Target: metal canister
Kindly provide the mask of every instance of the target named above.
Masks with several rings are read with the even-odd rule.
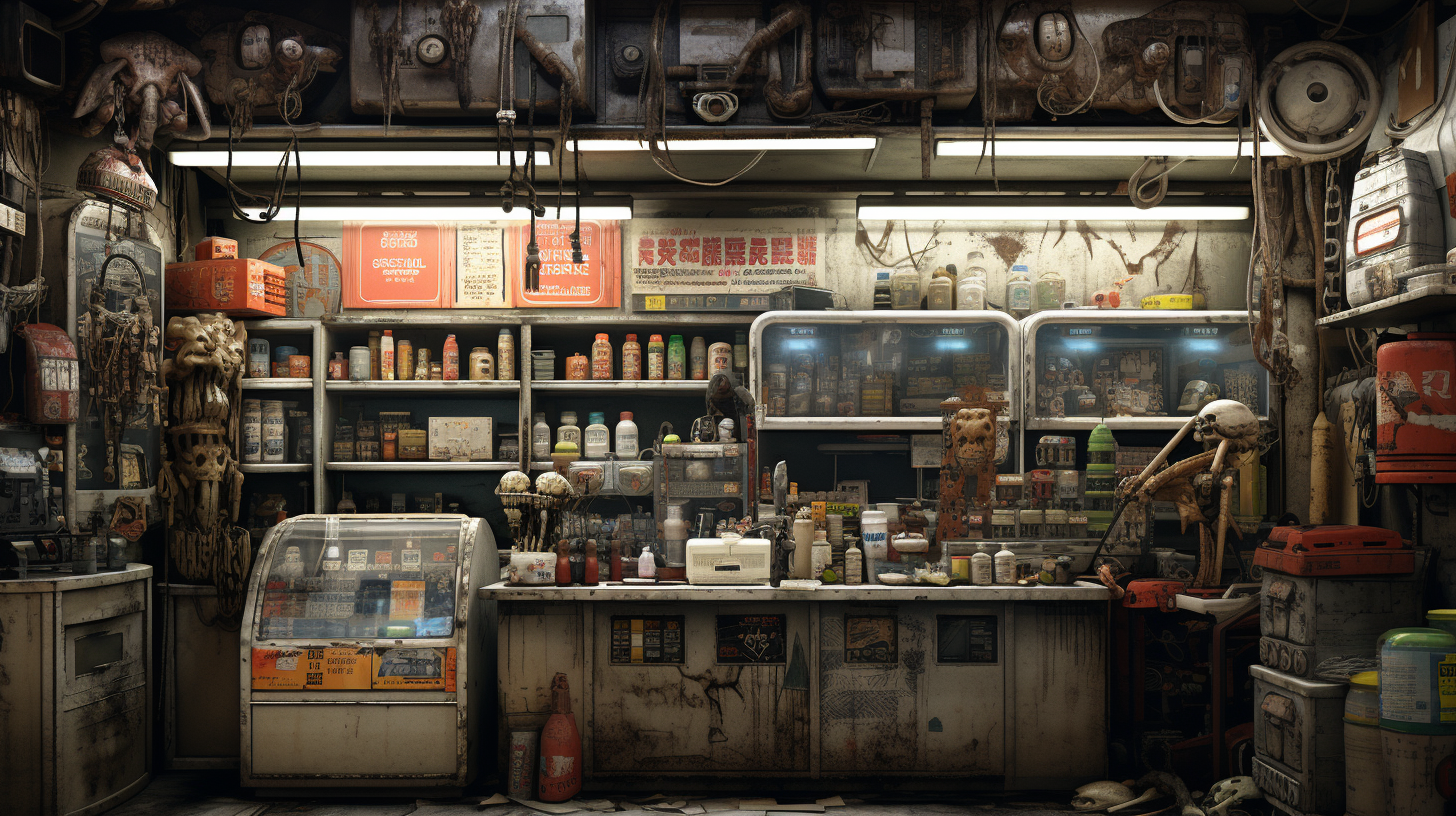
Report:
[[[721,372],[727,373],[731,371],[733,360],[733,352],[731,344],[723,342],[714,342],[708,349],[707,361],[708,365],[707,375],[710,379],[714,374]]]
[[[1345,813],[1349,816],[1385,816],[1384,764],[1381,733],[1379,726],[1379,683],[1378,672],[1368,671],[1355,674],[1350,679],[1350,687],[1345,700],[1343,723],[1346,789]]]
[[[288,357],[288,376],[292,378],[307,379],[311,377],[311,358],[307,355],[295,354]]]
[[[277,377],[289,377],[289,358],[299,354],[299,348],[289,345],[276,346],[273,350],[273,355],[272,376]]]
[[[1350,306],[1355,307],[1401,293],[1410,272],[1423,266],[1442,263],[1445,246],[1441,199],[1434,186],[1428,159],[1418,151],[1390,147],[1365,157],[1352,185],[1349,223],[1346,241],[1345,296]]]
[[[350,348],[349,357],[348,373],[350,381],[365,381],[369,379],[371,367],[371,350],[366,346],[354,346]]]
[[[1456,333],[1412,332],[1406,340],[1382,344],[1377,350],[1376,479],[1377,483],[1456,483],[1456,381]]]
[[[268,339],[257,337],[253,337],[248,339],[248,357],[247,376],[251,378],[265,378],[271,375],[270,357],[270,345]]]
[[[262,424],[262,461],[266,463],[281,463],[285,461],[284,422],[282,401],[274,400],[265,400],[261,402]]]
[[[262,412],[260,399],[244,399],[241,416],[242,456],[242,463],[260,463],[262,459]],[[367,359],[364,367],[367,372]]]

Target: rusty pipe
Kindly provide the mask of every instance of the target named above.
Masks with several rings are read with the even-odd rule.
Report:
[[[557,77],[562,83],[563,102],[568,101],[574,106],[580,106],[583,101],[580,95],[580,84],[574,70],[558,55],[549,49],[533,34],[523,27],[516,27],[516,38],[524,44],[531,55],[547,72]]]
[[[800,34],[799,62],[796,74],[796,80],[792,91],[784,92],[782,78],[769,79],[764,88],[765,99],[772,113],[785,118],[794,118],[804,115],[808,110],[812,102],[812,80],[813,38],[811,28],[806,22],[799,27]]]
[[[726,82],[730,85],[738,83],[760,52],[795,28],[801,26],[807,27],[809,20],[809,11],[807,6],[796,0],[777,7],[776,16],[765,27],[755,32],[740,52]]]

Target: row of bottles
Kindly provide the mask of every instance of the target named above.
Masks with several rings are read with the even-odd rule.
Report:
[[[328,365],[329,380],[367,381],[372,380],[458,381],[462,379],[477,380],[516,380],[515,361],[515,338],[509,328],[501,328],[495,353],[487,346],[476,346],[469,351],[463,371],[460,348],[454,334],[447,335],[438,360],[432,360],[432,349],[425,347],[415,348],[410,339],[394,336],[393,330],[370,331],[366,346],[352,346],[346,359],[342,351],[335,351]]]
[[[620,369],[615,365],[613,345],[607,333],[596,334],[590,350],[590,357],[578,353],[565,360],[565,380],[643,380],[706,380],[718,373],[734,373],[740,383],[746,379],[748,362],[747,332],[735,332],[734,344],[719,341],[710,344],[701,336],[694,337],[687,344],[682,335],[670,335],[665,342],[662,334],[650,334],[645,352],[637,334],[627,334],[620,350]]]
[[[551,430],[545,419],[545,412],[535,412],[531,435],[531,458],[535,461],[543,461],[549,458],[552,452],[580,452],[584,459],[604,460],[615,448],[616,458],[624,460],[637,459],[639,452],[638,430],[631,412],[621,412],[614,431],[608,431],[604,412],[591,412],[588,416],[589,423],[584,433],[578,425],[577,411],[563,411],[557,431],[555,447],[551,442]]]
[[[961,274],[954,263],[935,270],[927,284],[922,288],[918,271],[913,268],[877,270],[874,288],[873,309],[914,310],[924,308],[931,310],[980,310],[998,308],[1020,318],[1037,311],[1062,308],[1066,297],[1066,280],[1052,270],[1044,270],[1033,284],[1029,267],[1023,263],[1013,265],[1008,276],[1003,300],[999,305],[988,302],[988,275],[981,252],[971,252],[968,258],[969,268]]]

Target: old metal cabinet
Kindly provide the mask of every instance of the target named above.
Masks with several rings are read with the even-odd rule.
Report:
[[[130,564],[125,570],[87,575],[57,575],[0,582],[0,783],[6,812],[44,816],[82,816],[103,811],[136,794],[150,780],[152,720],[150,706],[150,565]]]
[[[1250,670],[1255,683],[1255,754],[1253,769],[1256,782],[1268,799],[1282,810],[1292,814],[1335,814],[1344,812],[1345,796],[1343,709],[1347,688],[1346,684],[1312,682],[1278,672],[1263,666],[1252,666]]]
[[[237,768],[240,727],[237,706],[240,680],[233,664],[239,648],[239,632],[219,620],[217,590],[208,585],[159,584],[159,596],[165,601],[165,629],[161,646],[165,660],[163,741],[165,763],[169,769]]]
[[[1419,564],[1420,552],[1416,572],[1404,575],[1371,575],[1303,576],[1284,574],[1265,568],[1260,605],[1260,663],[1298,677],[1311,677],[1322,662],[1335,657],[1375,657],[1378,637],[1390,629],[1420,624],[1421,578],[1424,574]]]
[[[241,699],[240,780],[245,787],[358,790],[361,786],[443,790],[464,788],[477,772],[478,728],[494,726],[474,702],[493,671],[490,661],[494,635],[489,608],[473,591],[496,556],[495,542],[484,521],[454,514],[414,515],[306,515],[293,517],[270,529],[256,558],[244,612],[239,672]]]

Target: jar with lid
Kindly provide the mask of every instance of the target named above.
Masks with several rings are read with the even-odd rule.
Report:
[[[546,422],[544,412],[534,412],[531,436],[531,459],[538,462],[546,461],[551,453],[551,434],[549,426]]]
[[[704,338],[697,336],[692,338],[689,355],[690,377],[695,380],[702,380],[707,378],[707,347]]]
[[[488,347],[474,347],[469,354],[468,362],[469,366],[469,380],[495,380],[495,364],[494,357]]]
[[[586,356],[577,354],[567,358],[565,364],[566,380],[585,380],[589,378],[590,369],[590,365]]]
[[[447,381],[459,381],[459,354],[458,343],[454,334],[448,334],[444,342],[442,352],[443,379]]]
[[[646,358],[647,362],[647,379],[652,380],[663,380],[665,376],[665,359],[666,349],[661,334],[651,334],[649,339]]]
[[[1062,307],[1065,300],[1066,290],[1066,281],[1052,269],[1046,268],[1039,276],[1035,285],[1035,302],[1037,311],[1058,309]]]
[[[708,367],[707,374],[709,378],[718,373],[729,373],[733,362],[733,349],[730,344],[723,342],[715,342],[708,349]]]
[[[621,379],[626,380],[642,380],[642,350],[636,334],[627,334],[622,348],[621,369]]]
[[[926,291],[927,308],[931,310],[951,310],[954,306],[954,277],[944,269],[937,269],[928,284]]]
[[[681,335],[670,335],[666,351],[666,372],[668,380],[684,380],[687,372],[687,357],[686,348]]]
[[[610,448],[610,433],[605,424],[605,412],[590,412],[589,417],[589,424],[583,433],[584,445],[582,450],[584,458],[596,460],[606,459]]]
[[[612,349],[607,333],[597,333],[591,348],[591,380],[608,380],[612,379],[613,366]]]
[[[349,359],[349,364],[347,368],[347,373],[349,381],[364,381],[369,379],[372,357],[370,348],[363,346],[355,346],[350,348]]]
[[[396,359],[396,379],[401,380],[410,380],[413,376],[414,367],[413,346],[410,340],[401,338],[396,341],[395,355]]]
[[[502,380],[516,380],[515,340],[511,330],[507,328],[502,328],[499,333],[496,360],[497,377]]]
[[[981,264],[982,252],[971,252],[968,257],[969,266],[965,273],[958,278],[956,285],[956,310],[984,310],[987,287],[987,272]]]
[[[350,369],[348,360],[346,360],[342,351],[334,351],[334,357],[328,362],[328,373],[329,379],[337,381],[349,379],[349,373]]]
[[[890,277],[890,283],[892,308],[898,310],[911,310],[920,308],[921,300],[921,285],[918,271],[912,268],[895,270]]]
[[[556,444],[569,443],[579,448],[582,442],[582,435],[581,430],[577,424],[577,413],[573,411],[563,411],[560,418],[560,424],[557,429]]]
[[[422,347],[416,350],[413,380],[419,381],[425,381],[429,379],[432,353],[430,349],[426,347]]]
[[[876,270],[874,279],[872,308],[876,310],[887,310],[892,308],[891,283],[891,271],[887,269]]]
[[[1033,294],[1033,289],[1028,265],[1023,264],[1017,264],[1012,266],[1006,285],[1006,311],[1019,318],[1031,313],[1034,307]]]

